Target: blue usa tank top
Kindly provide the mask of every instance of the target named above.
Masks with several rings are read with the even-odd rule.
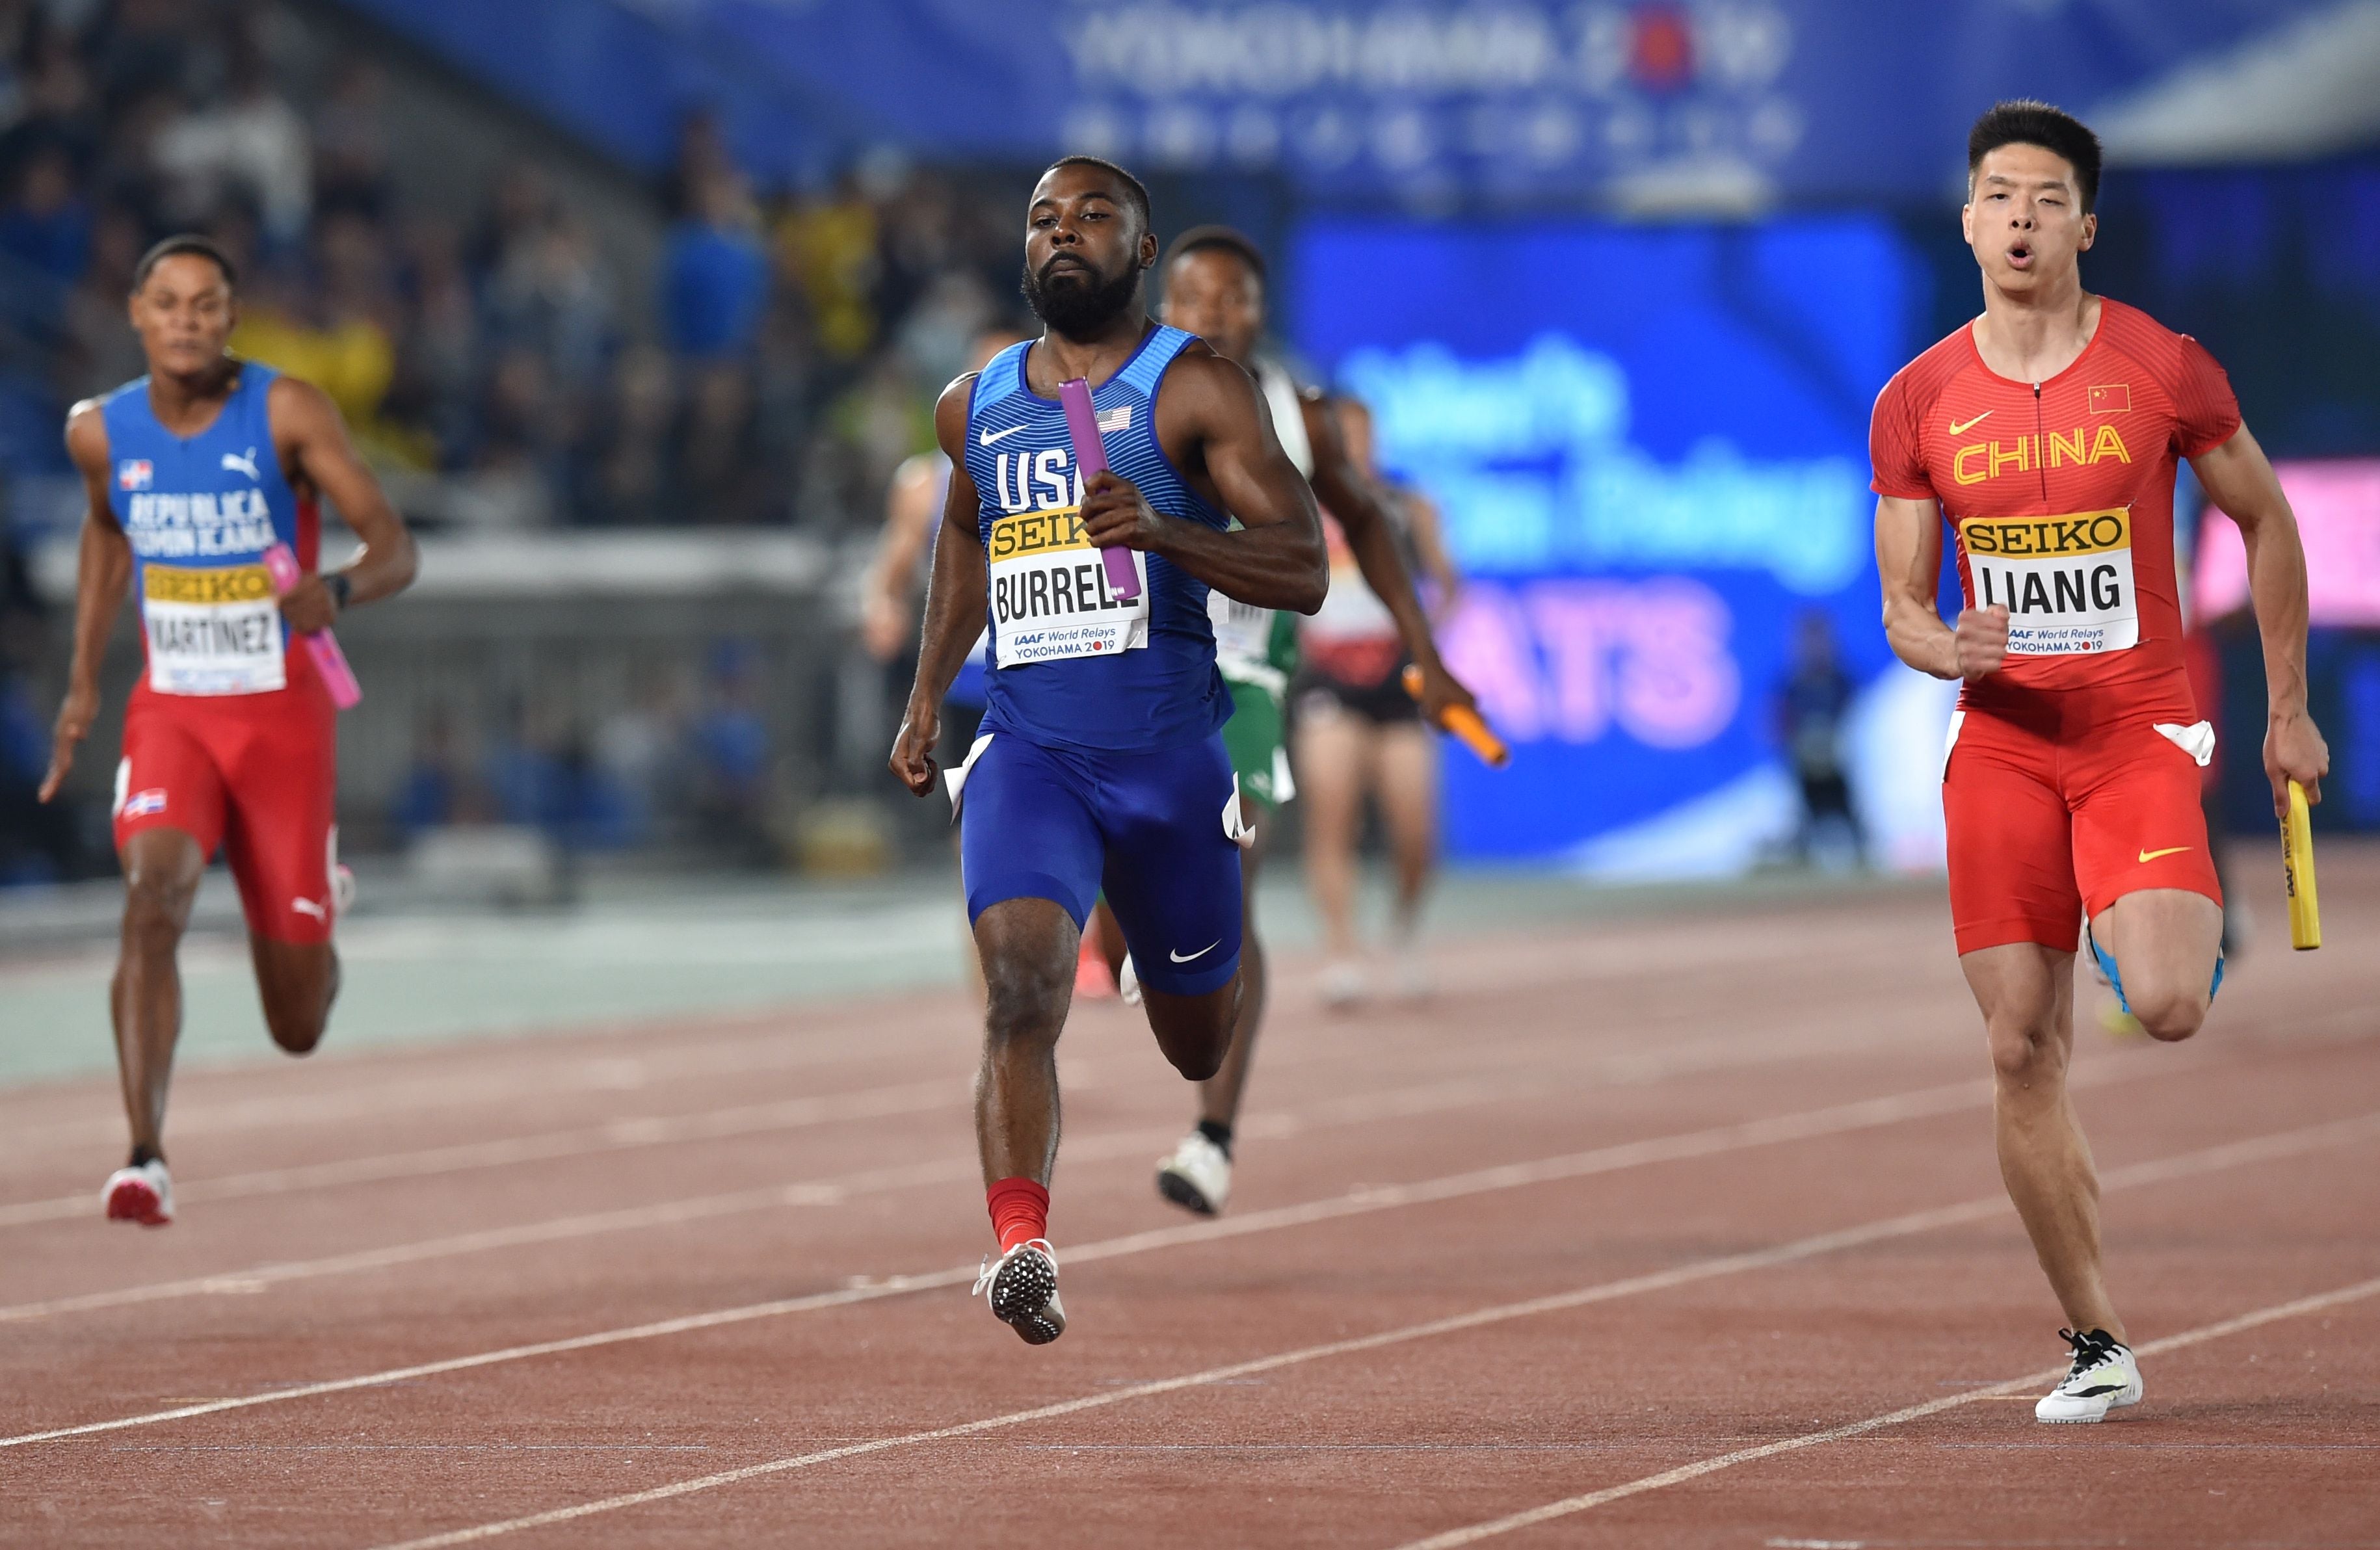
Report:
[[[1084,538],[1079,514],[1082,493],[1062,406],[1026,385],[1027,342],[1003,350],[979,374],[970,399],[965,461],[980,497],[978,527],[989,566],[992,666],[988,682],[986,726],[1038,743],[1110,751],[1148,751],[1205,738],[1223,725],[1232,705],[1217,668],[1206,585],[1162,557],[1132,551],[1142,582],[1138,599],[1123,602],[1109,590],[1100,552]],[[1221,529],[1229,521],[1196,494],[1164,454],[1157,434],[1154,409],[1163,374],[1196,336],[1160,326],[1092,396],[1109,465],[1160,514]]]
[[[320,529],[313,506],[298,502],[280,466],[269,424],[269,388],[278,372],[243,361],[237,381],[211,426],[186,440],[165,430],[151,408],[148,377],[125,384],[102,401],[109,448],[111,509],[130,544],[152,691],[172,695],[213,696],[256,694],[285,688],[304,654],[293,652],[262,555],[274,542],[290,545],[303,570],[316,568]]]

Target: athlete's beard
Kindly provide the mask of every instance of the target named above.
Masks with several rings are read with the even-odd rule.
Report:
[[[1083,271],[1087,283],[1050,286],[1044,272],[1038,275],[1028,262],[1023,272],[1020,289],[1032,309],[1051,331],[1073,339],[1088,339],[1104,332],[1135,304],[1139,288],[1140,270],[1128,267],[1113,279],[1103,281],[1087,268]]]

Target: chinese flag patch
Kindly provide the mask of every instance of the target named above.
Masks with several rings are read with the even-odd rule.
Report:
[[[2131,408],[2129,383],[2108,385],[2093,385],[2088,387],[2088,412],[2094,414],[2129,412]]]

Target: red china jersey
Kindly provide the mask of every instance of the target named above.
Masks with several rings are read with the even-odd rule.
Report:
[[[2127,305],[2103,297],[2098,327],[2078,359],[2038,386],[2000,377],[1986,368],[1967,325],[1931,347],[1892,378],[1876,402],[1870,432],[1875,491],[1889,497],[1936,500],[1951,529],[1967,606],[2010,609],[2010,658],[2000,671],[1963,686],[1961,703],[1986,707],[2034,690],[2101,689],[2169,683],[2184,672],[2173,539],[2173,497],[2177,463],[2219,446],[2241,424],[2227,376],[2203,346]]]

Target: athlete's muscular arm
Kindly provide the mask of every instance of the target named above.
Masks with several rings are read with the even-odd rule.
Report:
[[[1242,530],[1225,531],[1155,513],[1134,486],[1111,472],[1090,480],[1082,510],[1086,534],[1098,547],[1122,545],[1160,554],[1230,598],[1257,606],[1311,614],[1319,608],[1328,586],[1328,559],[1313,494],[1280,445],[1260,396],[1245,369],[1195,345],[1177,358],[1164,378],[1155,413],[1162,446],[1195,449],[1198,457],[1175,460],[1187,470],[1201,465],[1225,511],[1240,520]]]
[[[407,527],[354,450],[339,411],[326,394],[313,385],[284,375],[272,382],[268,411],[277,453],[295,487],[310,489],[328,498],[364,548],[344,570],[349,587],[347,605],[354,606],[391,596],[410,585],[418,572],[418,551]],[[339,608],[318,575],[309,575],[281,600],[281,611],[292,627],[303,632],[330,627]]]
[[[1887,635],[1894,653],[1909,666],[1940,679],[1977,679],[1997,670],[2006,657],[2009,612],[2003,607],[1962,610],[1955,630],[1942,622],[1936,599],[1942,556],[1939,513],[1936,501],[1879,496],[1876,522],[1876,539]]]
[[[2287,782],[2293,778],[2304,786],[2309,802],[2320,801],[2319,779],[2328,771],[2327,745],[2307,709],[2306,660],[2309,616],[2306,564],[2296,520],[2279,482],[2259,444],[2243,425],[2221,444],[2192,460],[2192,466],[2213,503],[2233,518],[2244,539],[2252,604],[2261,636],[2268,686],[2268,724],[2263,753],[2278,815],[2288,811]]]
[[[55,722],[51,759],[37,796],[42,804],[52,800],[72,766],[75,751],[95,721],[100,704],[98,675],[109,638],[128,588],[132,561],[129,542],[111,510],[108,484],[109,445],[101,406],[94,399],[77,405],[69,413],[66,436],[68,451],[86,485],[87,508],[79,537],[76,613],[67,692]]]
[[[1431,625],[1398,545],[1394,521],[1381,504],[1376,488],[1353,466],[1328,399],[1319,394],[1301,394],[1300,405],[1313,456],[1312,491],[1339,522],[1367,586],[1391,612],[1402,642],[1423,674],[1422,709],[1430,721],[1441,722],[1447,710],[1457,706],[1476,711],[1476,697],[1449,672],[1439,656]]]
[[[887,498],[885,520],[877,552],[862,582],[860,633],[865,648],[879,660],[889,660],[899,648],[909,624],[909,588],[931,524],[935,478],[930,456],[919,455],[905,460],[895,474]]]
[[[936,786],[937,764],[931,754],[939,737],[939,708],[983,628],[989,587],[988,565],[978,525],[980,499],[965,462],[967,408],[977,374],[967,373],[946,388],[935,409],[938,440],[953,466],[928,588],[919,660],[904,721],[889,761],[892,772],[917,796],[929,795]]]

